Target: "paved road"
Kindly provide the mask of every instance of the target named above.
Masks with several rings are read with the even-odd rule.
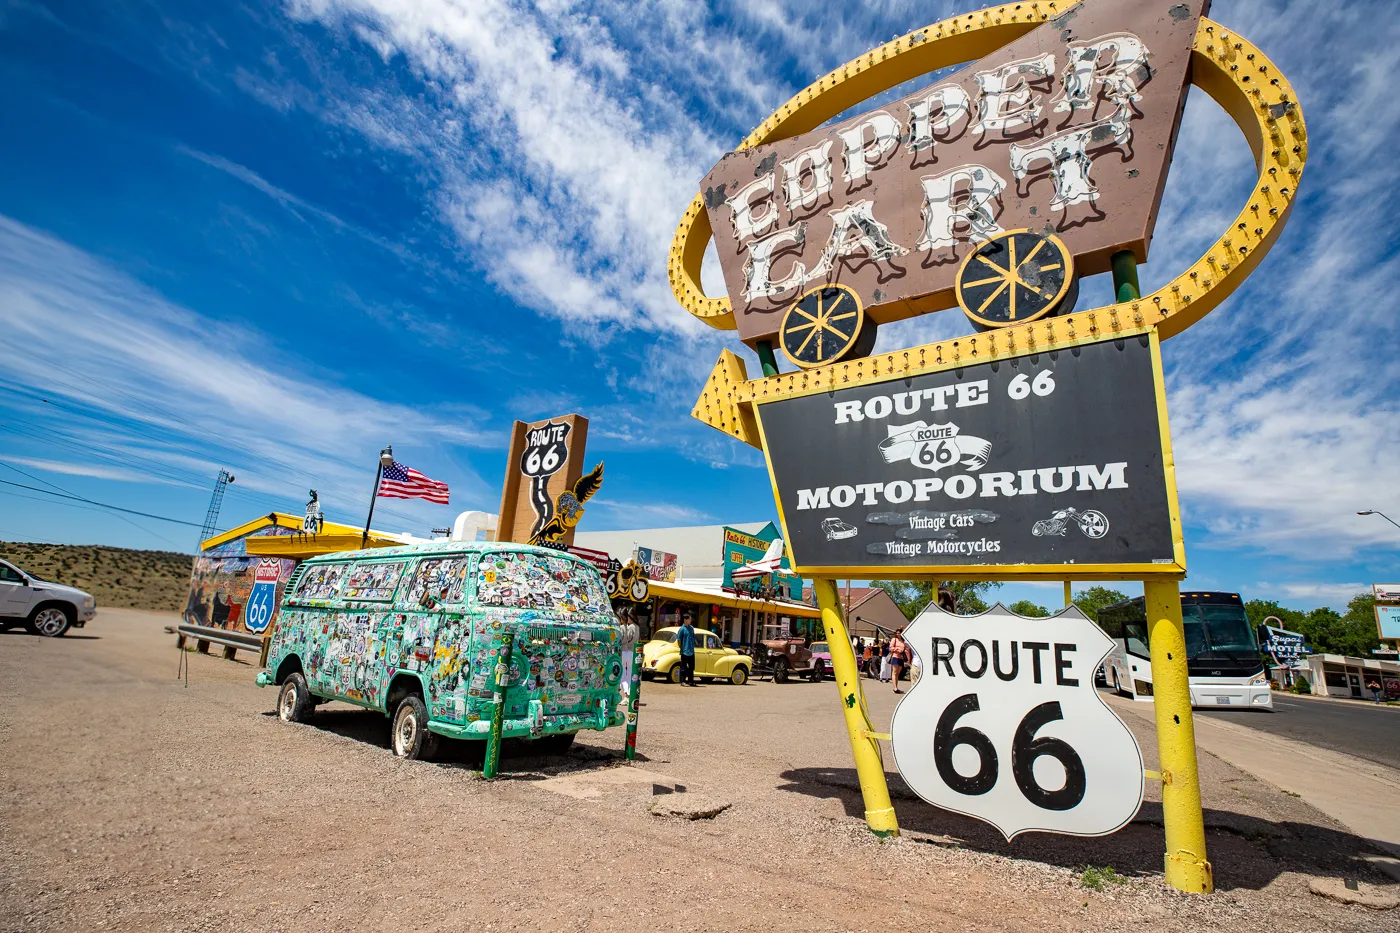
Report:
[[[1274,697],[1275,711],[1272,715],[1261,711],[1197,710],[1195,715],[1235,723],[1358,757],[1400,770],[1400,710],[1374,707],[1364,703],[1332,702],[1285,697],[1276,693]]]

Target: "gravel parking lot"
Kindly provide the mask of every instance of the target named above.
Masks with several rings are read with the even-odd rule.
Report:
[[[991,827],[928,807],[890,776],[904,836],[883,844],[867,832],[833,684],[644,685],[637,764],[621,761],[622,732],[585,733],[567,758],[508,758],[496,783],[482,781],[461,753],[437,763],[398,761],[390,755],[386,718],[338,704],[324,706],[311,726],[282,725],[273,715],[275,692],[253,686],[253,666],[191,654],[188,685],[178,679],[171,614],[109,610],[75,636],[46,641],[15,631],[0,636],[0,794],[0,930],[326,930],[951,930],[1223,930],[1358,931],[1400,930],[1398,913],[1336,903],[1309,892],[1311,879],[1358,878],[1364,889],[1394,896],[1396,887],[1364,861],[1367,844],[1307,805],[1207,755],[1202,762],[1210,851],[1220,893],[1209,897],[1179,896],[1160,882],[1163,839],[1155,787],[1136,822],[1109,838],[1084,840],[1030,833],[1007,845]],[[1085,865],[1110,866],[1127,879],[1093,891],[1080,883]],[[876,725],[888,724],[896,696],[868,681]],[[1134,720],[1149,768],[1156,766],[1153,738]],[[678,785],[687,793],[653,796],[654,788]],[[707,814],[692,821],[667,810]]]

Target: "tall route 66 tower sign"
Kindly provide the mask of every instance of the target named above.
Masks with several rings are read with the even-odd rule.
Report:
[[[677,230],[667,267],[673,292],[684,308],[713,327],[735,330],[763,367],[754,379],[739,356],[724,350],[693,410],[694,417],[765,452],[793,571],[814,577],[871,829],[886,836],[898,831],[835,592],[835,578],[1141,580],[1149,614],[1166,835],[1165,880],[1184,891],[1210,892],[1177,583],[1186,573],[1159,347],[1219,305],[1259,264],[1289,217],[1308,151],[1303,115],[1289,83],[1262,51],[1207,15],[1207,0],[1040,0],[1005,4],[918,28],[835,69],[786,102],[706,175]],[[934,612],[910,628],[926,673],[894,717],[893,744],[907,780],[933,803],[989,819],[1009,835],[1028,830],[1097,834],[1118,826],[1066,817],[1077,779],[1067,748],[1083,768],[1082,808],[1132,814],[1142,785],[1135,743],[1088,755],[1071,741],[1093,716],[1113,715],[1091,696],[1097,642],[1078,613],[1025,621],[999,609],[978,624],[1000,634],[971,637],[963,621]],[[1147,258],[1189,84],[1214,98],[1244,131],[1259,177],[1236,219],[1198,260],[1157,291],[1141,295],[1135,266]],[[967,317],[964,337],[870,356],[880,324],[942,311]],[[965,67],[907,96],[828,126],[825,121],[898,84],[963,62]],[[1078,279],[1104,271],[1114,276],[1115,304],[1078,309]],[[713,239],[728,294],[707,297],[698,283],[702,256]],[[1032,676],[967,675],[1000,643],[1003,674],[1015,652]],[[982,648],[936,662],[941,650],[982,641]]]

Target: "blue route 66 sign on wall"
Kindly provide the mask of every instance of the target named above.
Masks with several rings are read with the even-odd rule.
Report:
[[[250,594],[244,615],[245,626],[249,632],[259,634],[267,630],[276,607],[276,589],[281,570],[280,560],[264,558],[256,567],[254,585]]]

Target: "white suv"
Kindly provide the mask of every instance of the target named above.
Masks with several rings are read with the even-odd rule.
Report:
[[[90,594],[75,588],[47,582],[4,561],[0,561],[0,629],[7,628],[19,619],[30,633],[50,637],[62,636],[72,627],[82,627],[95,616],[95,599]]]

